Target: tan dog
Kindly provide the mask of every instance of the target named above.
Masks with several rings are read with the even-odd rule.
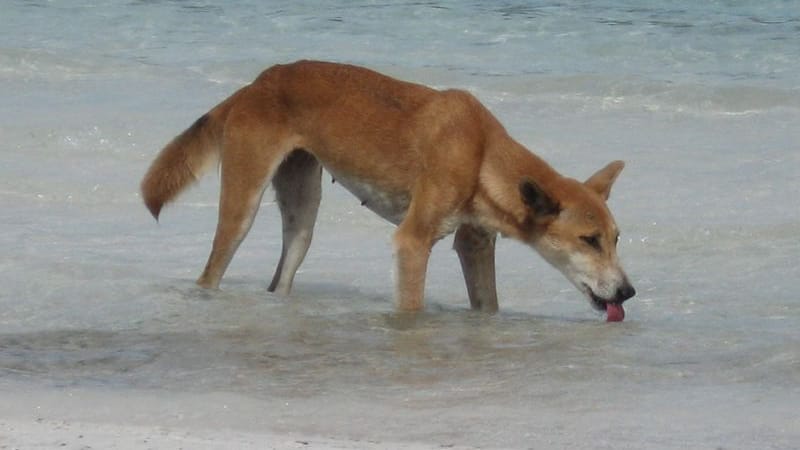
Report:
[[[146,206],[157,219],[162,207],[207,170],[221,163],[221,190],[218,224],[211,253],[198,285],[216,289],[235,251],[248,232],[267,185],[273,184],[283,221],[283,250],[269,290],[287,294],[310,244],[321,194],[321,171],[323,167],[368,208],[398,226],[394,236],[396,267],[396,297],[400,310],[417,310],[423,307],[424,285],[430,250],[436,241],[455,230],[454,248],[459,255],[472,308],[497,311],[494,260],[495,237],[498,232],[529,244],[582,291],[596,308],[604,311],[609,303],[616,306],[636,294],[618,262],[615,248],[619,232],[606,204],[611,186],[625,164],[615,160],[583,183],[559,175],[548,164],[512,139],[493,115],[472,95],[462,90],[437,90],[391,78],[364,68],[333,63],[302,61],[268,68],[259,77],[208,112],[162,150],[140,184]]]

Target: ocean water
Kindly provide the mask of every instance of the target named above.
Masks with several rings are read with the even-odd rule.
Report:
[[[42,391],[52,402],[10,405],[16,412],[93,421],[113,420],[179,427],[206,420],[226,428],[297,433],[370,442],[406,441],[485,448],[800,448],[800,307],[798,296],[800,241],[800,1],[398,2],[332,2],[76,1],[9,1],[0,8],[0,397]],[[496,256],[501,313],[491,316],[470,312],[451,238],[435,246],[429,270],[426,311],[410,316],[395,313],[392,304],[390,227],[338,186],[326,183],[314,242],[288,299],[265,292],[280,251],[279,220],[269,192],[251,233],[238,252],[218,292],[202,291],[193,284],[207,258],[216,220],[217,177],[210,175],[166,210],[157,225],[140,202],[138,182],[158,149],[194,120],[269,65],[310,58],[356,63],[437,87],[459,87],[471,91],[487,105],[517,139],[565,173],[581,179],[614,158],[628,162],[609,201],[622,232],[619,253],[638,295],[626,304],[627,318],[622,324],[606,324],[567,281],[522,244],[502,239]],[[141,396],[158,399],[137,416],[118,400]],[[57,400],[74,396],[99,399],[64,413]]]

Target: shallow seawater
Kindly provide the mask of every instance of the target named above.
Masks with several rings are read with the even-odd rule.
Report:
[[[196,2],[109,2],[70,7],[42,2],[12,2],[0,21],[9,38],[0,48],[0,136],[0,396],[21,391],[163,397],[147,420],[181,426],[171,413],[184,407],[190,417],[216,417],[225,402],[219,426],[368,440],[410,441],[491,448],[794,448],[800,440],[800,303],[797,298],[800,214],[794,200],[800,177],[797,11],[792,2],[696,5],[685,1],[673,10],[648,1],[637,7],[611,1],[588,5],[437,2],[356,7],[345,3],[319,8],[256,2],[252,5],[214,6]],[[426,311],[412,315],[395,313],[392,301],[391,225],[370,213],[326,175],[322,206],[312,247],[288,299],[265,292],[280,251],[278,212],[268,191],[255,225],[234,259],[219,291],[208,292],[193,285],[206,259],[215,227],[218,178],[210,175],[153,221],[140,201],[137,183],[159,148],[208,109],[271,64],[306,57],[353,61],[432,86],[468,88],[498,116],[514,137],[565,173],[583,179],[613,158],[628,162],[611,195],[610,206],[623,233],[618,252],[639,295],[626,304],[626,321],[608,325],[561,275],[520,243],[500,239],[496,256],[501,313],[490,316],[470,311],[451,237],[436,244],[429,268]],[[84,408],[84,420],[103,420],[105,413]],[[185,399],[219,395],[200,407]],[[126,421],[125,407],[113,413]]]

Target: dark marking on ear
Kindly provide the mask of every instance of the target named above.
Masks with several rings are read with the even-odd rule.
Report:
[[[191,133],[201,129],[209,119],[209,117],[208,112],[197,119],[185,132],[186,133]]]
[[[552,215],[557,215],[560,211],[560,205],[547,194],[533,181],[528,178],[520,182],[519,188],[523,201],[533,212],[535,216],[542,217]]]
[[[362,200],[361,202],[361,206],[365,206],[367,203],[367,201],[366,200]]]

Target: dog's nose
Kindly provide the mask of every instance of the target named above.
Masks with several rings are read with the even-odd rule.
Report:
[[[635,296],[636,292],[632,285],[628,282],[626,282],[616,291],[616,301],[620,302],[620,303],[634,296]]]

